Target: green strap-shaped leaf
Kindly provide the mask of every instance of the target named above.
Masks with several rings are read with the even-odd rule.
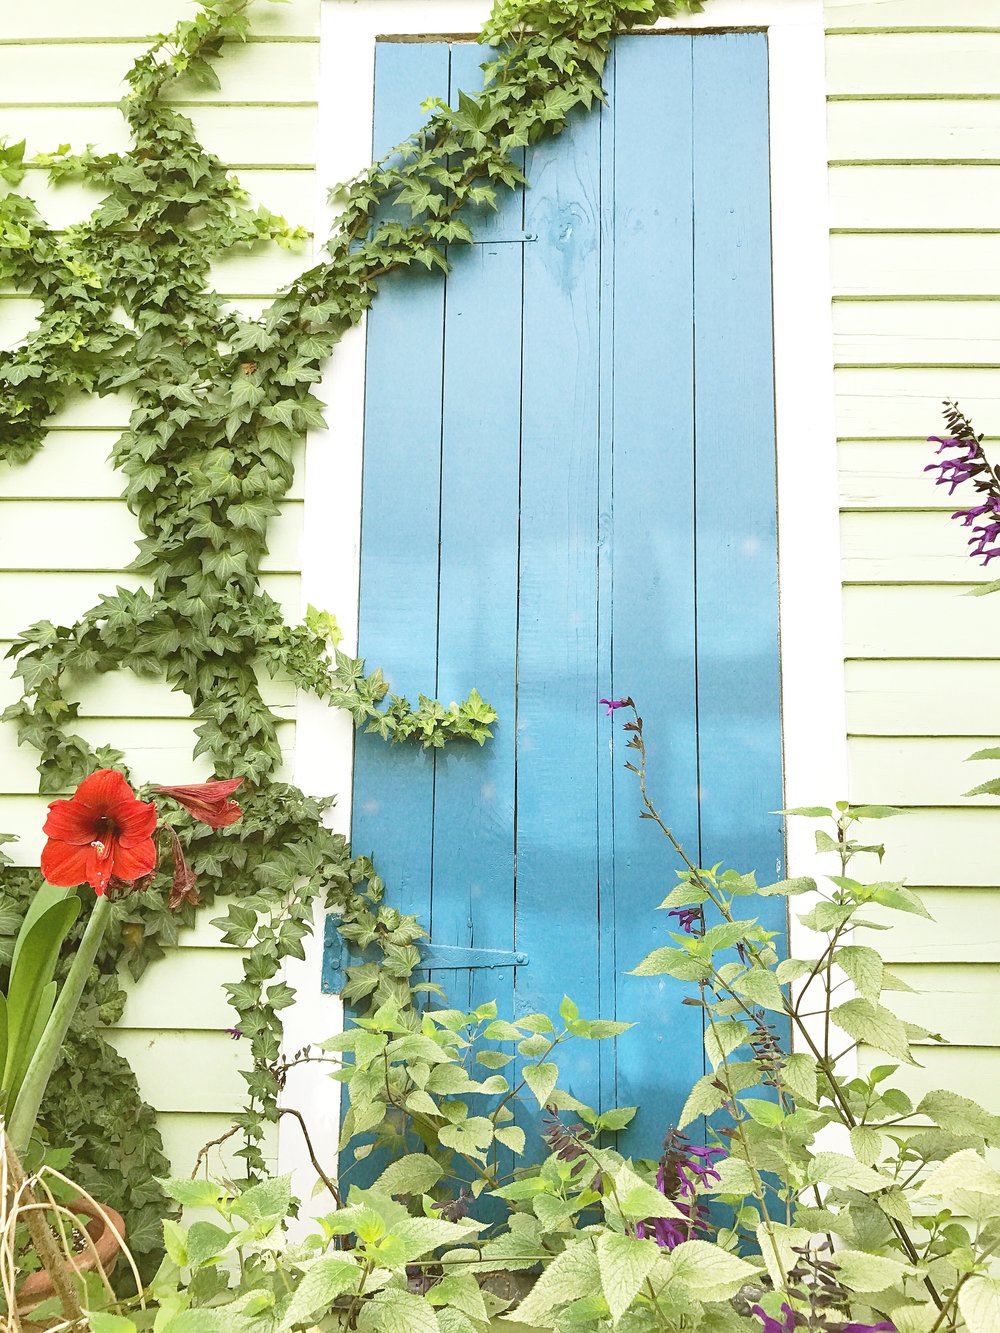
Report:
[[[35,1034],[35,1023],[45,994],[52,980],[62,943],[80,912],[80,902],[76,895],[67,896],[63,896],[38,913],[29,912],[17,943],[7,996],[7,1056],[4,1067],[3,1088],[9,1089],[16,1068],[25,1069],[41,1033]]]

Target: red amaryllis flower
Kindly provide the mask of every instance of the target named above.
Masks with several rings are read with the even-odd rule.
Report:
[[[160,786],[152,789],[156,792],[174,799],[193,816],[213,829],[217,829],[233,824],[242,817],[242,811],[236,802],[229,799],[233,792],[244,782],[242,778],[226,780],[216,780],[205,783],[175,786]]]
[[[112,877],[129,885],[151,872],[156,866],[156,850],[152,837],[156,824],[156,811],[153,804],[139,801],[121,772],[102,768],[84,779],[71,799],[52,802],[43,830],[49,837],[41,855],[41,872],[49,883],[64,887],[73,887],[86,882],[103,895]]]

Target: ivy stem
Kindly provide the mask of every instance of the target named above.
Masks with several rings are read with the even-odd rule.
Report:
[[[111,916],[112,905],[109,897],[105,894],[98,896],[75,957],[29,1065],[8,1122],[7,1128],[15,1151],[22,1156],[30,1141],[41,1102],[49,1079],[62,1051],[65,1038],[87,982]]]

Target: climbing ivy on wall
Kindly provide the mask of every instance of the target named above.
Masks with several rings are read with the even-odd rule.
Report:
[[[33,160],[55,181],[82,180],[104,193],[89,219],[60,233],[47,226],[30,198],[13,191],[0,201],[0,280],[41,301],[41,315],[24,344],[0,359],[0,458],[21,463],[43,446],[50,419],[74,392],[127,395],[133,411],[112,455],[141,536],[133,569],[145,578],[141,591],[110,591],[72,626],[42,621],[25,630],[11,650],[24,694],[3,716],[39,754],[40,791],[62,792],[98,765],[124,765],[120,752],[90,746],[74,732],[74,682],[117,669],[164,681],[188,696],[202,754],[220,777],[243,776],[243,820],[219,834],[201,826],[183,835],[203,904],[225,895],[225,940],[249,949],[243,980],[227,987],[254,1057],[241,1126],[248,1172],[261,1171],[264,1124],[278,1118],[281,1012],[295,997],[279,974],[284,957],[301,957],[317,900],[338,911],[341,934],[382,959],[348,971],[348,998],[359,1004],[409,1000],[421,926],[386,906],[376,868],[323,825],[330,799],[314,799],[274,776],[280,760],[275,717],[261,696],[261,674],[288,678],[391,742],[485,741],[496,714],[475,692],[459,705],[391,696],[382,675],[339,650],[331,618],[318,612],[294,626],[259,583],[269,524],[292,483],[297,448],[306,430],[324,425],[324,406],[311,391],[340,336],[363,317],[385,275],[415,265],[446,270],[446,246],[470,241],[469,214],[495,207],[497,191],[525,183],[515,159],[519,149],[564,128],[570,114],[600,101],[603,69],[616,32],[702,7],[695,0],[499,0],[481,37],[499,53],[485,65],[486,91],[452,109],[438,102],[425,128],[334,194],[341,209],[324,257],[255,319],[234,312],[211,286],[210,266],[225,254],[265,243],[293,246],[305,233],[250,201],[236,178],[198,143],[190,120],[162,99],[183,82],[218,87],[213,60],[248,34],[250,0],[201,0],[200,12],[154,43],[133,65],[122,107],[132,146],[121,154],[60,151]],[[120,901],[106,971],[123,956],[136,977],[178,934],[163,883]],[[16,188],[25,170],[24,145],[0,141],[0,176]],[[24,894],[22,872],[8,872],[7,895]],[[195,908],[187,903],[179,920],[190,925]]]

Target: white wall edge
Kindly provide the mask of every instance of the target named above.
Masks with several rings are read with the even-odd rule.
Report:
[[[832,804],[848,792],[829,238],[823,0],[709,0],[704,13],[658,23],[657,29],[767,28],[769,51],[775,387],[778,484],[779,584],[785,796],[787,805]],[[364,325],[350,331],[337,348],[318,391],[328,406],[328,429],[310,432],[306,447],[302,600],[337,614],[348,652],[357,646],[364,395]],[[479,31],[491,12],[488,0],[324,0],[322,7],[318,141],[317,238],[325,237],[333,215],[325,191],[366,167],[371,160],[375,41],[379,35],[466,34]],[[311,794],[338,794],[331,825],[346,836],[350,830],[353,736],[349,718],[310,697],[299,697],[294,781]],[[342,1024],[342,1005],[319,990],[323,934],[318,930],[308,945],[306,963],[289,963],[286,975],[299,992],[296,1004],[286,1014],[286,1051],[322,1038]],[[336,1162],[338,1089],[321,1067],[305,1067],[291,1075],[283,1100],[304,1113],[323,1166]],[[306,1214],[328,1210],[324,1195],[309,1205],[315,1174],[294,1123],[279,1128],[279,1170],[291,1171]],[[788,874],[815,874],[821,867],[813,848],[812,825],[793,819],[788,828]],[[812,946],[792,916],[792,952]]]

